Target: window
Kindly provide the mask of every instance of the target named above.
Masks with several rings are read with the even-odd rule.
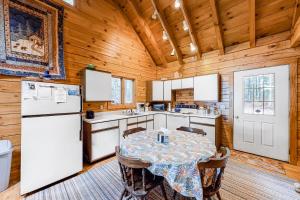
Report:
[[[125,78],[125,104],[128,104],[133,103],[133,80],[126,80]]]
[[[112,80],[112,104],[130,104],[134,103],[134,80],[117,77],[113,77]]]
[[[117,78],[113,77],[112,80],[112,104],[121,104],[121,78]]]
[[[65,2],[73,6],[74,6],[75,2],[75,0],[62,0]]]
[[[244,113],[249,114],[270,115],[274,115],[275,111],[275,75],[273,74],[267,74],[265,75],[260,75],[254,76],[244,77]]]

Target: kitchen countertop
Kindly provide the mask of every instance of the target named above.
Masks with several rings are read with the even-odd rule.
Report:
[[[139,117],[150,115],[159,114],[173,115],[185,117],[195,117],[204,118],[215,119],[221,116],[220,114],[218,115],[203,115],[195,113],[189,114],[183,113],[179,113],[163,111],[152,111],[140,113],[136,115],[126,115],[121,113],[123,112],[119,111],[114,111],[112,112],[101,112],[95,113],[95,118],[93,119],[88,119],[84,118],[84,120],[85,122],[93,124],[94,123],[99,123],[103,122],[119,120],[124,119]]]

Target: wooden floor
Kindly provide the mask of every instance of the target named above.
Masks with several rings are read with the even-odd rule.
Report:
[[[241,162],[249,165],[253,167],[274,173],[289,177],[290,178],[300,181],[300,166],[295,166],[284,162],[271,159],[251,154],[233,150],[231,152],[231,158],[229,159],[237,160]],[[1,193],[0,194],[0,199],[3,200],[18,200],[23,199],[25,198],[20,196],[20,184],[18,183],[16,184],[11,186],[5,191]],[[85,172],[89,170],[100,166],[114,159],[114,157],[110,157],[112,158],[109,158],[91,165],[87,164],[84,165],[84,169],[80,174]]]

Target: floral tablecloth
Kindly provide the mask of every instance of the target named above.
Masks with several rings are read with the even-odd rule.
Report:
[[[165,177],[165,178],[173,189],[185,196],[190,197],[194,197],[198,200],[203,198],[201,181],[197,167],[197,162],[200,160],[205,160],[214,155],[216,151],[216,147],[207,138],[197,134],[180,131],[172,131],[168,130],[169,140],[169,144],[162,144],[157,141],[157,131],[147,131],[138,133],[131,135],[122,142],[121,147],[121,154],[125,156],[141,159],[150,162],[152,165],[148,168],[153,174]]]

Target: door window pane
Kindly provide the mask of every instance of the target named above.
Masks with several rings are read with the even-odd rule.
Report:
[[[121,104],[121,78],[119,78],[113,77],[112,80],[112,104]]]
[[[243,87],[244,97],[243,102],[244,100],[244,113],[246,114],[269,115],[274,115],[275,111],[275,75],[273,74],[262,74],[260,75],[244,77],[244,83]]]
[[[263,90],[264,92],[263,88],[256,88],[254,91],[254,101],[263,101]]]
[[[263,107],[263,102],[254,102],[254,114],[264,114],[263,111],[264,110]]]
[[[274,115],[274,102],[264,102],[264,114],[269,115]]]
[[[253,99],[253,89],[245,89],[244,92],[244,101],[248,101],[247,102],[251,101],[252,103]]]
[[[253,102],[244,102],[244,113],[247,114],[253,114]]]
[[[264,93],[263,91],[264,95],[264,101],[274,101],[275,95],[274,94],[275,88],[264,88]]]
[[[125,103],[128,104],[133,103],[133,80],[125,80]]]

